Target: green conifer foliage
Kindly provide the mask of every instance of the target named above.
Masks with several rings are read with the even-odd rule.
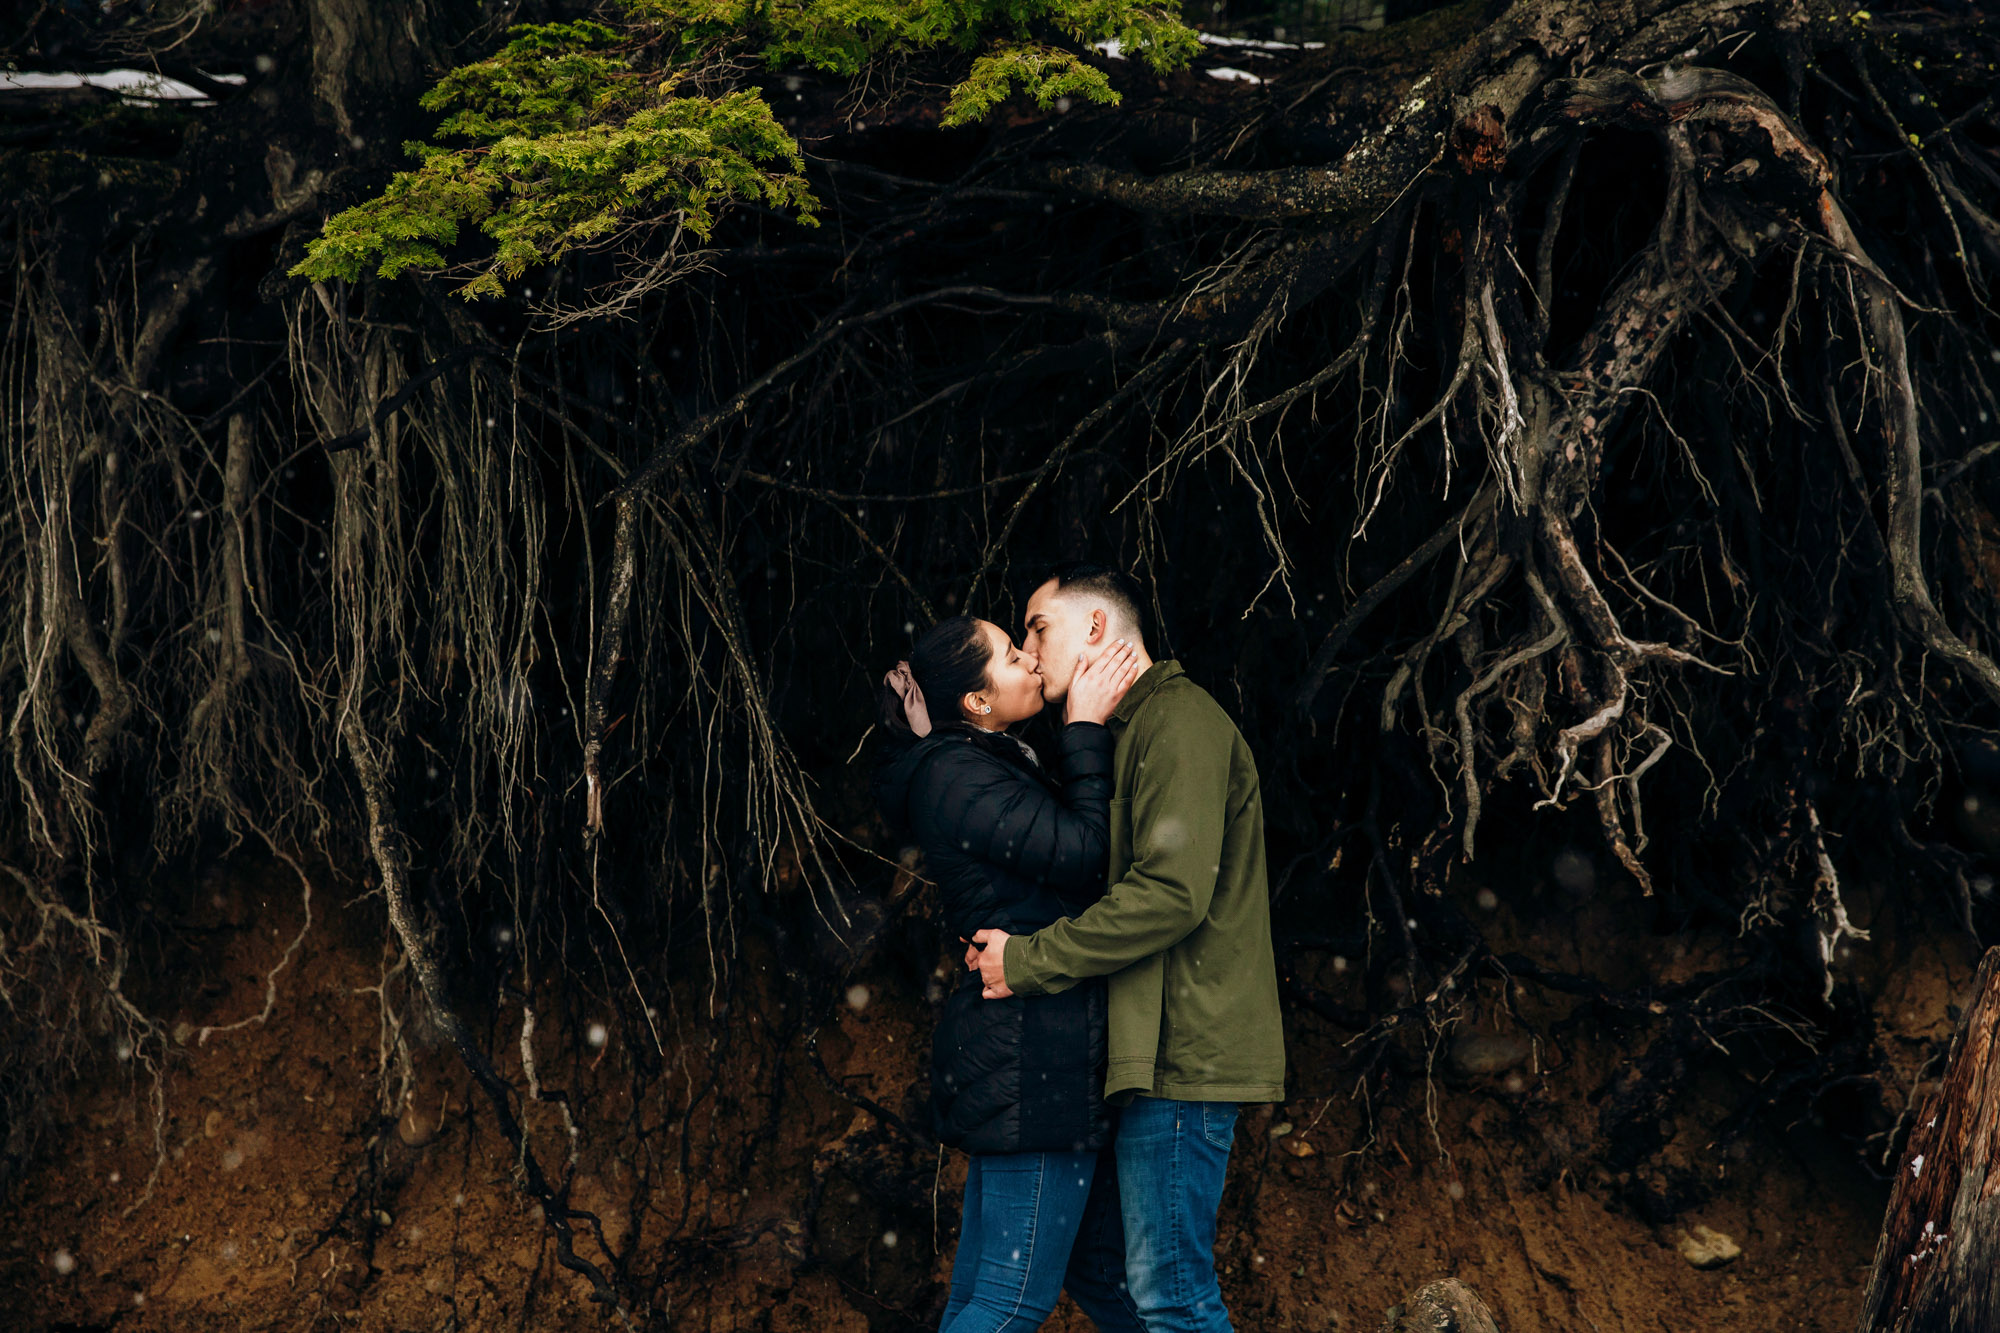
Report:
[[[450,112],[436,133],[467,146],[407,145],[421,165],[394,175],[381,195],[334,216],[293,272],[312,279],[355,278],[371,266],[383,277],[446,264],[445,250],[469,223],[493,241],[492,252],[459,291],[465,297],[502,294],[503,283],[577,245],[607,237],[625,221],[673,211],[696,237],[708,237],[720,208],[731,200],[752,199],[810,222],[814,208],[797,145],[755,90],[738,90],[715,97],[675,96],[679,76],[643,73],[606,49],[619,35],[598,23],[520,26],[497,56],[453,71],[421,100],[426,109]]]
[[[743,3],[739,0],[629,0],[629,13],[685,46],[704,51],[730,47],[755,51],[769,67],[806,66],[834,73],[856,74],[875,58],[892,53],[948,48],[975,52],[998,45],[1002,63],[1023,72],[1027,65],[1004,54],[1035,37],[1059,36],[1079,45],[1115,41],[1162,73],[1185,64],[1197,47],[1196,33],[1178,18],[1177,7],[1135,4],[1128,0],[770,0],[766,3]],[[1053,73],[1087,67],[1070,51]],[[1094,81],[1107,101],[1117,100],[1101,77]],[[1038,96],[1033,84],[1023,90]]]
[[[716,95],[681,95],[687,72],[700,66],[705,87],[747,55],[771,69],[805,67],[852,76],[886,54],[950,48],[974,54],[970,67],[943,110],[947,126],[975,122],[1015,94],[1047,108],[1063,98],[1116,104],[1119,94],[1082,51],[1091,43],[1114,42],[1161,73],[1186,64],[1197,48],[1197,36],[1171,10],[1119,0],[627,0],[623,29],[588,21],[516,26],[498,54],[452,71],[421,100],[426,109],[447,113],[432,142],[406,145],[418,166],[395,174],[380,194],[331,218],[293,273],[315,280],[441,268],[469,225],[492,243],[459,289],[461,296],[501,295],[507,282],[577,246],[610,239],[628,225],[673,215],[696,238],[707,239],[721,209],[733,201],[752,201],[811,223],[815,210],[799,148],[755,87],[742,86]]]
[[[1045,46],[1005,46],[976,59],[968,78],[955,88],[941,121],[947,125],[957,125],[979,120],[1016,91],[1026,93],[1046,110],[1064,96],[1114,104],[1120,99],[1101,71],[1083,62],[1073,52]]]

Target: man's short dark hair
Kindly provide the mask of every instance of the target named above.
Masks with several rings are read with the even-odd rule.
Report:
[[[1146,645],[1154,644],[1145,594],[1138,581],[1128,573],[1115,567],[1079,560],[1070,560],[1051,565],[1034,586],[1039,587],[1053,581],[1061,593],[1082,592],[1096,597],[1111,607],[1136,630]]]

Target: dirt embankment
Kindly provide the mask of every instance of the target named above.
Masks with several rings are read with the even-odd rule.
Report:
[[[1885,1196],[1855,1151],[1949,1036],[1952,991],[1971,979],[1968,948],[1879,926],[1874,943],[1848,960],[1872,1006],[1885,1100],[1823,1098],[1795,1116],[1743,1112],[1758,1090],[1720,1060],[1667,1091],[1628,1157],[1604,1152],[1606,1105],[1618,1102],[1651,1037],[1572,998],[1479,982],[1458,1030],[1417,1044],[1434,1077],[1342,1074],[1352,1034],[1293,1015],[1291,1103],[1247,1114],[1240,1129],[1218,1246],[1225,1293],[1241,1329],[1375,1329],[1384,1311],[1433,1277],[1456,1274],[1482,1292],[1506,1329],[1752,1333],[1850,1328]],[[425,1042],[358,906],[328,907],[281,980],[271,1021],[199,1037],[261,1008],[265,975],[298,925],[285,878],[242,865],[212,876],[184,933],[199,974],[154,997],[181,1039],[170,1050],[158,1178],[148,1082],[114,1053],[68,1096],[56,1148],[24,1183],[0,1246],[0,1326],[17,1329],[600,1328],[585,1281],[557,1267],[538,1207],[516,1192],[510,1153],[449,1052]],[[579,1253],[605,1267],[616,1253],[646,1326],[694,1330],[897,1330],[933,1326],[951,1256],[963,1159],[918,1148],[863,1107],[920,1115],[929,1019],[920,979],[887,961],[862,977],[814,1039],[782,1002],[754,938],[733,990],[688,983],[646,1022],[659,1033],[652,1069],[635,1071],[613,1006],[541,1017],[534,1046],[543,1088],[565,1093],[578,1133],[570,1200],[602,1224],[579,1223]],[[1728,938],[1628,941],[1629,958],[1612,951],[1617,902],[1563,912],[1564,927],[1523,930],[1504,907],[1486,907],[1494,936],[1557,967],[1613,976],[1649,957],[1690,973],[1729,955]],[[526,1107],[537,1153],[559,1175],[569,1150],[561,1105]],[[1696,1226],[1731,1237],[1741,1257],[1703,1270],[1681,1252]],[[508,1003],[486,1036],[519,1087],[520,1009]],[[412,1092],[400,1118],[386,1114],[377,1091],[408,1077]],[[1357,970],[1327,957],[1315,981],[1336,995]],[[398,1021],[411,1041],[407,1070],[383,1039]],[[1051,1328],[1090,1327],[1065,1304]]]

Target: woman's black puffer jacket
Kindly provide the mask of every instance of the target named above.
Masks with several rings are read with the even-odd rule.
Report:
[[[946,925],[954,941],[991,926],[1024,935],[1081,910],[1104,895],[1108,865],[1108,818],[1113,740],[1105,726],[1072,722],[1061,730],[1058,788],[1040,772],[1022,745],[1008,736],[944,727],[889,761],[877,779],[877,793],[892,824],[915,835],[924,853],[927,875],[940,886]],[[1105,1054],[1104,984],[1095,978],[1057,994],[983,1001],[977,972],[966,972],[947,999],[934,1038],[932,1064],[933,1118],[941,1141],[974,1153],[1089,1150],[1106,1146],[1111,1125],[1102,1098]]]

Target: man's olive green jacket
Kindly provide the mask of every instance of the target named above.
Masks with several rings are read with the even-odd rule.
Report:
[[[1190,1101],[1265,1102],[1283,1099],[1284,1051],[1272,940],[1260,789],[1254,762],[1239,730],[1210,695],[1184,675],[1177,661],[1156,662],[1131,688],[1108,722],[1117,739],[1110,832],[1109,888],[1103,898],[1077,915],[1008,942],[1003,958],[1008,987],[1024,995],[1063,990],[1090,976],[1108,975],[1108,1096],[1124,1100],[1135,1092]]]

